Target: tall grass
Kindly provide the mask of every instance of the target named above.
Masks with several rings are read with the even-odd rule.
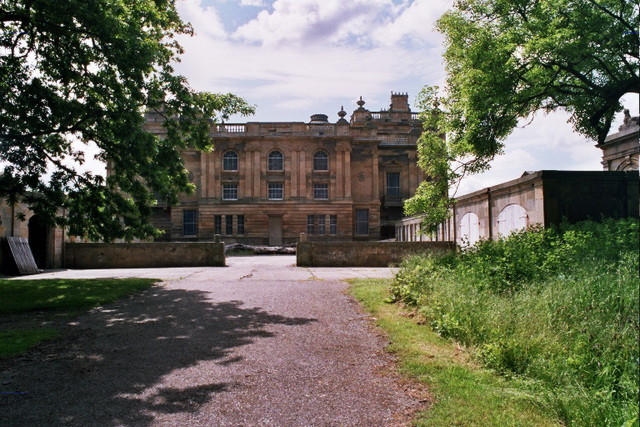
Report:
[[[497,241],[483,241],[465,252],[436,257],[414,257],[405,262],[392,285],[392,299],[417,307],[436,332],[470,347],[481,362],[505,375],[516,375],[531,380],[531,388],[539,398],[539,403],[568,425],[638,425],[639,337],[639,279],[638,220],[606,220],[601,223],[587,222],[555,229],[531,229]]]

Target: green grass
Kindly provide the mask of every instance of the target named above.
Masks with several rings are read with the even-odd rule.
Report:
[[[47,328],[45,329],[12,330],[4,332],[0,332],[0,358],[6,357],[10,357],[21,354],[25,352],[40,342],[57,338],[61,334],[58,330]]]
[[[0,316],[12,315],[17,317],[15,323],[19,324],[21,319],[28,322],[29,318],[37,313],[43,315],[47,318],[62,318],[79,315],[94,307],[110,303],[130,294],[146,289],[158,281],[157,279],[93,279],[89,280],[45,279],[43,280],[0,280]],[[17,328],[4,331],[0,331],[0,357],[11,357],[22,353],[42,341],[58,337],[60,333],[57,329],[38,328]]]
[[[406,260],[392,284],[390,300],[402,302],[425,318],[426,327],[440,336],[465,345],[476,362],[493,369],[506,378],[518,378],[530,385],[531,392],[550,414],[566,425],[638,426],[639,338],[639,290],[638,219],[564,225],[560,230],[529,230],[498,241],[483,242],[464,252],[443,257],[416,257]]]
[[[557,419],[544,410],[544,403],[530,390],[530,386],[521,380],[504,378],[474,363],[467,351],[456,344],[439,336],[420,321],[421,317],[408,315],[408,311],[397,305],[385,302],[390,297],[388,280],[357,279],[352,281],[351,292],[376,319],[376,323],[387,333],[391,343],[386,350],[397,356],[401,374],[425,384],[433,395],[433,403],[427,410],[417,415],[414,422],[419,426],[547,426],[561,425]]]

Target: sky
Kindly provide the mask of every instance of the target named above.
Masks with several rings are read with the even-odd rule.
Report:
[[[185,51],[175,69],[187,78],[194,90],[237,94],[256,107],[256,115],[248,117],[232,117],[229,122],[242,123],[251,121],[308,122],[312,114],[327,113],[330,122],[335,122],[342,105],[349,114],[357,107],[356,102],[361,96],[371,112],[389,107],[391,92],[408,93],[412,111],[418,111],[413,102],[424,85],[444,87],[443,38],[434,28],[434,23],[452,4],[452,0],[177,0],[178,10],[183,20],[192,23],[196,35],[178,39]],[[548,169],[567,170],[602,170],[601,159],[602,153],[591,140],[573,132],[566,113],[559,112],[545,116],[540,114],[527,126],[516,128],[506,142],[506,153],[493,161],[491,170],[481,175],[474,175],[462,181],[457,196],[520,177],[524,171]],[[638,115],[638,96],[627,96],[623,102],[633,115]],[[621,112],[611,130],[615,132],[622,121]]]

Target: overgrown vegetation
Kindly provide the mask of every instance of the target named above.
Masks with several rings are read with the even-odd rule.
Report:
[[[84,280],[47,279],[43,280],[0,280],[0,316],[13,315],[7,327],[3,321],[0,327],[4,325],[6,330],[0,330],[0,357],[10,357],[24,352],[42,341],[55,338],[60,335],[60,331],[45,325],[54,324],[56,319],[61,319],[80,314],[94,307],[113,302],[129,294],[146,289],[158,281],[157,279],[98,279]],[[41,317],[35,326],[33,320],[36,314]]]
[[[399,304],[388,304],[384,302],[389,295],[389,279],[353,279],[351,292],[376,319],[376,324],[385,331],[391,344],[385,348],[395,356],[401,374],[424,385],[428,395],[421,396],[425,405],[420,413],[415,413],[413,423],[417,426],[436,426],[440,427],[461,426],[469,427],[538,426],[560,426],[557,419],[540,405],[535,404],[536,397],[531,394],[525,381],[514,378],[504,378],[470,360],[469,354],[457,344],[439,336],[431,328],[425,327],[420,316],[409,314]]]
[[[638,219],[564,225],[558,229],[530,229],[497,241],[484,241],[461,253],[441,256],[415,257],[406,261],[391,286],[391,299],[414,307],[440,336],[453,340],[468,348],[480,362],[504,375],[526,380],[533,394],[541,397],[540,404],[568,425],[638,425],[639,337],[639,276]]]

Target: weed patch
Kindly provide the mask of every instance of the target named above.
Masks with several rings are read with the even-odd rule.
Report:
[[[509,378],[519,378],[531,384],[531,391],[548,411],[567,425],[637,425],[638,415],[639,325],[638,220],[606,220],[600,223],[587,222],[555,229],[530,229],[497,241],[484,241],[461,253],[440,257],[414,257],[405,262],[391,286],[390,301],[403,302],[424,317],[431,328],[442,337],[458,342],[468,348],[475,360]]]

